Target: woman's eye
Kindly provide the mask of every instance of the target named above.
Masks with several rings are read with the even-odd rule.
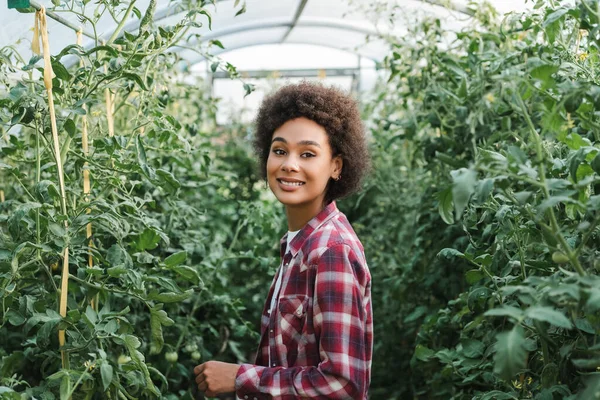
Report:
[[[303,153],[302,156],[306,158],[312,157],[316,156],[314,154],[310,153]]]
[[[279,149],[273,149],[272,152],[277,155],[283,155],[285,152],[283,150]]]

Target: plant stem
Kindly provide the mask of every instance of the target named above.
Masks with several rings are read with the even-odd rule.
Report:
[[[544,161],[543,148],[541,138],[534,126],[527,109],[520,94],[516,96],[516,97],[535,143],[537,155],[538,167],[540,183],[542,183],[542,190],[546,199],[550,199],[551,197],[546,179],[546,173]],[[549,207],[548,210],[551,226],[551,230],[558,241],[575,269],[580,276],[585,276],[586,274],[578,259],[577,255],[573,252],[561,233],[554,211],[553,207]]]
[[[111,45],[114,41],[118,37],[124,26],[128,18],[134,7],[135,3],[136,0],[132,0],[129,5],[123,17],[113,33],[106,43],[107,45]]]

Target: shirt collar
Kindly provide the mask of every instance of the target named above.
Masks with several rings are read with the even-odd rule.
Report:
[[[289,251],[292,257],[296,255],[299,250],[303,245],[306,239],[317,229],[326,222],[339,213],[337,206],[335,201],[332,201],[305,225],[291,241]],[[281,257],[283,258],[286,252],[288,232],[281,238],[280,247]]]

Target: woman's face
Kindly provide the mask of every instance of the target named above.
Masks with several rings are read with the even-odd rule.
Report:
[[[338,177],[342,168],[342,157],[332,157],[332,150],[329,144],[328,136],[324,128],[315,122],[306,118],[302,117],[288,121],[274,132],[267,162],[267,179],[270,188],[280,202],[287,206],[298,207],[320,210],[324,204],[324,200],[329,179]]]

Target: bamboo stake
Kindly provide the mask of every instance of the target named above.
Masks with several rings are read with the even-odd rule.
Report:
[[[42,41],[44,62],[44,83],[47,91],[52,133],[57,167],[61,199],[61,203],[62,213],[65,217],[64,226],[67,231],[68,227],[65,187],[64,180],[64,173],[61,158],[60,146],[57,127],[52,87],[52,82],[53,72],[51,63],[50,54],[45,8],[41,6],[41,9],[36,13],[39,23],[40,32]],[[64,249],[59,312],[62,317],[66,317],[67,309],[67,299],[69,275],[69,250],[67,244]],[[61,349],[62,368],[68,368],[69,364],[67,353]],[[59,343],[62,348],[65,344],[65,330],[59,330]]]
[[[87,115],[82,115],[82,149],[84,157],[89,157],[88,126]],[[89,163],[86,161],[83,166],[83,186],[84,200],[89,203],[89,195],[91,187],[90,182]],[[91,238],[92,236],[92,225],[90,221],[86,226],[86,238],[88,241],[88,266],[93,268],[93,257],[92,252],[93,242]],[[77,44],[81,46],[82,44],[82,32],[80,29],[77,33]],[[97,299],[92,299],[91,304],[92,308],[96,310],[97,308]],[[91,209],[87,207],[86,213],[90,215]],[[83,59],[80,62],[80,66],[84,65]],[[84,104],[84,109],[87,109]]]
[[[114,116],[113,118],[114,111],[114,107],[110,90],[107,86],[105,89],[105,100],[106,104],[107,114],[108,129],[109,137],[114,137]],[[104,68],[105,73],[108,73],[108,67],[105,63]]]
[[[0,202],[4,202],[5,201],[5,197],[4,192],[3,190],[0,190]]]

